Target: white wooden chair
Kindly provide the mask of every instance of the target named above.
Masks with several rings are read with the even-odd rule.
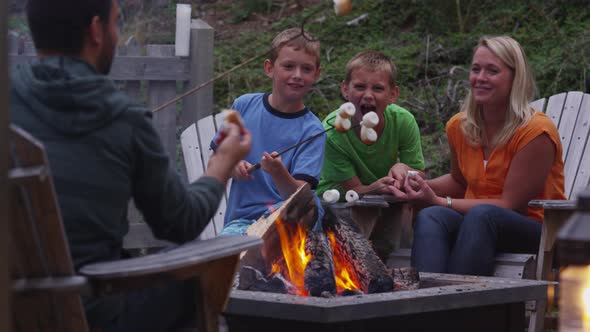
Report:
[[[11,260],[13,316],[15,331],[88,331],[86,319],[80,296],[104,296],[155,285],[159,282],[173,280],[191,280],[195,285],[196,316],[198,320],[198,331],[219,331],[218,319],[227,302],[241,253],[261,245],[262,239],[250,236],[236,237],[218,237],[207,240],[190,242],[170,250],[137,258],[95,263],[82,266],[79,271],[75,271],[72,262],[47,156],[43,145],[28,133],[15,126],[11,126],[10,138],[11,156],[9,173],[11,196],[9,223],[11,232],[10,250],[14,255]]]
[[[215,116],[208,116],[199,120],[196,124],[193,124],[184,130],[180,138],[187,174],[188,182],[194,181],[203,175],[209,161],[212,151],[210,148],[210,143],[218,129],[223,122],[220,113]],[[223,227],[225,213],[231,180],[227,186],[225,195],[221,202],[217,212],[214,217],[202,233],[200,239],[207,239],[217,236],[221,231]]]
[[[590,173],[590,94],[576,91],[553,95],[547,100],[543,98],[532,103],[538,110],[543,111],[554,121],[559,131],[563,148],[565,183],[565,193],[568,200],[564,201],[554,200],[537,200],[530,202],[529,206],[540,206],[544,208],[544,218],[540,245],[536,260],[536,280],[551,280],[554,248],[557,231],[574,212],[576,196],[589,185]],[[544,326],[545,314],[536,314],[546,312],[547,302],[538,301],[535,312],[532,316],[529,331],[542,331]],[[548,300],[551,304],[554,296],[549,296]]]

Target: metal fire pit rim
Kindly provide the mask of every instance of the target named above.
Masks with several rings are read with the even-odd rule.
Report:
[[[295,295],[232,290],[225,313],[232,315],[241,315],[324,323],[332,323],[395,316],[418,313],[474,307],[479,306],[521,302],[546,298],[547,286],[554,283],[544,281],[487,277],[464,276],[443,274],[420,273],[421,279],[449,282],[453,284],[410,291],[400,291],[377,294],[369,294],[346,297],[325,298],[299,297]]]

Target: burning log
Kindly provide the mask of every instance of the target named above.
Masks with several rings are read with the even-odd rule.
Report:
[[[287,280],[279,273],[275,273],[270,279],[266,279],[260,271],[250,266],[242,266],[239,275],[239,282],[237,288],[241,290],[245,290],[269,292],[287,294],[297,294],[298,289]]]
[[[332,252],[329,241],[323,232],[308,231],[305,243],[305,249],[312,257],[305,268],[304,279],[304,285],[311,296],[321,296],[326,297],[336,294],[336,285],[334,277],[334,268],[332,256]]]
[[[393,280],[390,272],[377,255],[369,242],[361,233],[356,226],[336,217],[328,210],[324,219],[324,230],[329,234],[333,234],[334,260],[340,262],[350,262],[349,266],[354,269],[359,283],[358,287],[366,293],[375,293],[388,292],[393,290]]]
[[[262,248],[258,248],[247,251],[242,257],[241,261],[241,265],[248,265],[258,267],[263,273],[270,270],[269,262],[273,262],[282,259],[282,253],[280,247],[280,240],[275,221],[278,219],[288,224],[293,224],[297,223],[302,224],[305,228],[310,229],[315,221],[317,211],[311,190],[308,184],[304,184],[275,211],[269,215],[260,218],[247,229],[247,235],[256,236],[262,238],[264,242]]]

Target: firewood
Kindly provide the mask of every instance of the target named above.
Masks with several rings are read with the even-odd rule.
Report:
[[[296,287],[287,280],[279,273],[275,273],[268,279],[264,277],[262,273],[255,268],[248,266],[244,266],[240,269],[239,278],[238,289],[242,290],[246,290],[268,292],[286,294],[297,294],[298,291]]]
[[[300,223],[309,230],[315,222],[315,214],[317,214],[317,208],[310,188],[308,184],[304,184],[294,193],[275,211],[267,216],[263,216],[247,228],[247,235],[256,236],[262,238],[264,242],[262,247],[250,250],[242,254],[241,265],[249,265],[257,267],[263,270],[267,269],[259,266],[265,262],[267,264],[273,262],[282,257],[282,253],[280,245],[280,240],[276,228],[275,221],[280,218],[281,221],[288,223]]]
[[[323,232],[308,231],[305,243],[305,249],[312,257],[305,268],[304,277],[304,284],[311,296],[326,296],[326,292],[330,294],[335,295],[337,291],[334,275],[334,268],[332,254],[329,241]]]
[[[327,232],[333,232],[338,243],[337,247],[339,252],[334,254],[342,255],[346,261],[353,262],[352,266],[355,268],[355,272],[359,278],[361,283],[360,288],[366,293],[375,293],[388,292],[393,290],[393,280],[390,273],[385,265],[379,258],[373,249],[370,243],[360,232],[357,226],[337,217],[329,211],[326,211],[326,215],[324,218],[324,230]]]

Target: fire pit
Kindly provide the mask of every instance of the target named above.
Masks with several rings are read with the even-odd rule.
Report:
[[[258,250],[249,250],[241,259],[241,268],[225,312],[226,320],[230,331],[305,331],[371,331],[378,330],[417,331],[433,330],[442,331],[523,331],[525,324],[525,301],[545,299],[549,282],[527,280],[421,273],[409,268],[390,269],[379,259],[371,244],[353,224],[326,211],[321,227],[313,226],[309,218],[302,218],[314,203],[309,189],[303,186],[273,213],[260,219],[248,229],[248,234],[262,237],[265,244]]]
[[[297,295],[233,290],[224,314],[230,331],[316,331],[377,331],[382,330],[415,331],[435,330],[442,331],[523,331],[525,324],[525,301],[545,299],[549,282],[530,280],[420,273],[421,289],[382,293],[328,298],[295,296]]]

